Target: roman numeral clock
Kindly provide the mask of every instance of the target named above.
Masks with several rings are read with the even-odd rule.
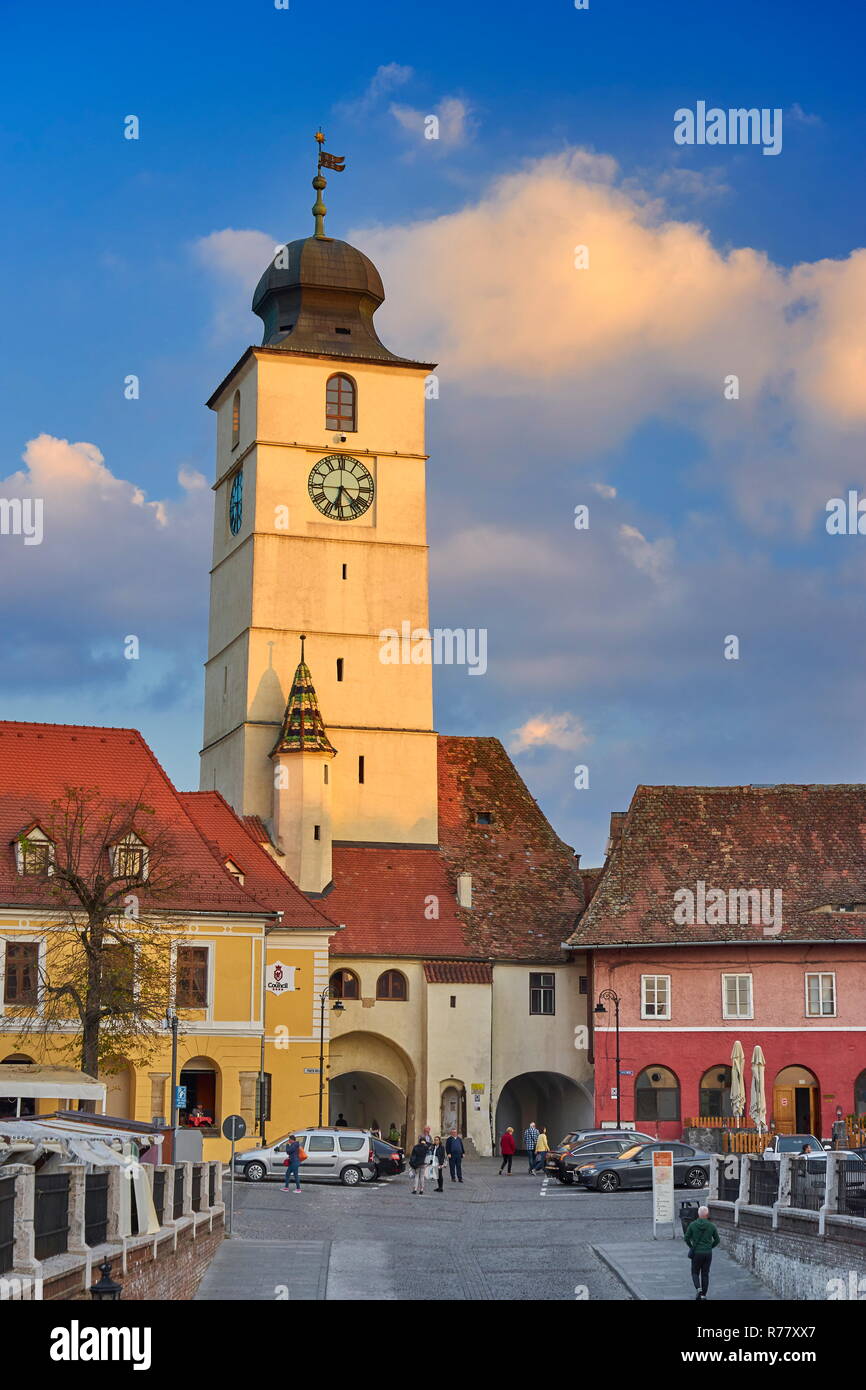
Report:
[[[361,461],[345,454],[332,454],[320,460],[310,472],[308,483],[309,495],[314,504],[323,515],[333,520],[351,520],[363,515],[371,506],[374,496],[374,481],[369,471]]]

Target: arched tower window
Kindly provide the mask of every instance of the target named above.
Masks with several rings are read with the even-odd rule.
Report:
[[[357,975],[351,970],[341,969],[333,972],[330,978],[331,997],[342,1000],[356,1000],[360,998],[360,984]]]
[[[356,389],[354,381],[346,375],[338,374],[329,378],[326,389],[326,429],[337,432],[356,431]]]
[[[238,445],[240,434],[240,392],[238,389],[234,394],[232,406],[232,450]]]
[[[377,1000],[405,1001],[408,997],[407,981],[405,977],[400,971],[391,969],[382,973],[377,981],[376,996]]]

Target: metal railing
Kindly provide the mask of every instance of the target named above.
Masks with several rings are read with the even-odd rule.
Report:
[[[837,1208],[839,1214],[862,1217],[866,1215],[866,1164],[857,1159],[838,1159],[837,1164],[838,1179]]]
[[[0,1275],[11,1269],[14,1264],[14,1248],[15,1244],[14,1231],[15,1192],[16,1180],[14,1176],[0,1177]]]
[[[749,1176],[749,1204],[763,1206],[772,1206],[779,1198],[780,1165],[778,1161],[753,1157],[750,1165]]]
[[[107,1238],[108,1220],[108,1188],[109,1178],[107,1172],[92,1172],[85,1175],[85,1243],[91,1247],[105,1243]]]
[[[174,1169],[173,1199],[172,1212],[172,1216],[176,1220],[182,1216],[183,1209],[184,1170],[182,1165],[178,1164]]]
[[[154,1172],[153,1191],[153,1200],[157,1218],[162,1227],[164,1220],[166,1173],[164,1168],[156,1168]]]
[[[215,1203],[216,1181],[216,1165],[211,1161],[208,1165],[208,1205],[212,1208]]]
[[[818,1160],[796,1155],[791,1159],[791,1177],[790,1206],[801,1210],[818,1211],[825,1203],[828,1165],[826,1160]]]
[[[35,1203],[34,1208],[35,1258],[40,1260],[67,1252],[68,1234],[69,1178],[67,1174],[49,1174],[37,1173],[35,1177]]]
[[[202,1165],[194,1164],[192,1170],[191,1199],[191,1204],[193,1212],[199,1212],[201,1208]]]

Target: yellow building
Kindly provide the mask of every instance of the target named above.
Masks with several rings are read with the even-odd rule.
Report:
[[[223,1118],[235,1112],[244,1116],[252,1143],[257,1117],[257,1089],[263,1071],[272,1134],[318,1117],[319,996],[328,979],[328,942],[334,924],[299,893],[257,841],[256,835],[216,794],[178,794],[140,736],[130,730],[5,723],[0,725],[0,810],[7,848],[0,857],[0,1062],[77,1063],[80,1031],[73,1017],[48,1024],[44,985],[58,982],[55,944],[69,928],[52,899],[52,861],[59,851],[42,827],[52,824],[52,802],[69,786],[95,787],[106,804],[140,794],[151,810],[137,830],[143,849],[165,830],[170,833],[178,884],[172,901],[141,913],[143,950],[157,920],[166,938],[165,1006],[176,1009],[179,1021],[177,1082],[187,1091],[179,1122],[191,1127],[196,1108],[203,1112],[204,1158],[226,1156],[230,1148],[219,1132]],[[142,1059],[120,1052],[102,1073],[108,1084],[107,1113],[145,1121],[170,1116],[171,1042],[168,1027]],[[39,1114],[62,1107],[64,1097],[35,1101]],[[32,1018],[25,1037],[20,1033],[24,1016]],[[21,831],[27,831],[27,854],[21,849]],[[263,1047],[266,1020],[270,1041]]]

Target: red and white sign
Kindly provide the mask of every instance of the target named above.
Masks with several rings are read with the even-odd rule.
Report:
[[[661,1150],[653,1152],[652,1157],[653,1235],[657,1224],[674,1222],[674,1172],[672,1151]]]
[[[267,966],[266,974],[266,988],[271,992],[278,995],[295,988],[294,980],[296,967],[290,967],[279,961]]]

